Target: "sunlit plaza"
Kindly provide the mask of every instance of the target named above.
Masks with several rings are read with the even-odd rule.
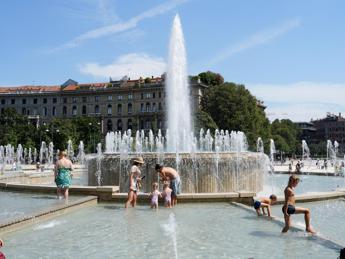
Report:
[[[0,258],[282,258],[345,258],[345,128],[344,107],[337,96],[342,94],[341,83],[326,84],[319,76],[318,67],[310,67],[297,74],[290,57],[308,49],[294,49],[283,40],[294,43],[308,39],[303,30],[313,35],[310,22],[318,23],[325,18],[306,15],[305,9],[311,8],[317,13],[329,12],[332,17],[326,26],[333,26],[333,20],[343,19],[335,8],[343,3],[332,0],[327,7],[321,2],[279,4],[272,1],[267,3],[229,3],[225,1],[207,4],[197,0],[148,1],[145,5],[107,0],[93,1],[80,0],[67,2],[52,1],[52,7],[38,0],[36,11],[26,3],[16,11],[25,13],[13,25],[13,31],[19,30],[27,18],[40,12],[47,16],[47,24],[56,21],[56,32],[51,31],[38,18],[28,21],[28,31],[45,31],[44,47],[34,41],[26,46],[13,44],[0,65],[8,74],[0,77]],[[32,66],[25,69],[15,61],[17,48],[25,63]],[[262,10],[269,18],[263,19],[256,14],[249,23],[248,14]],[[16,5],[6,0],[1,6],[10,12]],[[116,51],[117,59],[109,61],[109,51]],[[323,28],[320,34],[333,33],[337,35],[337,27],[331,32]],[[10,39],[12,33],[5,30],[1,34]],[[289,76],[280,74],[279,65]],[[232,41],[227,48],[221,41]],[[279,56],[282,51],[294,54]],[[321,64],[324,57],[315,55]],[[60,16],[67,20],[55,21]]]

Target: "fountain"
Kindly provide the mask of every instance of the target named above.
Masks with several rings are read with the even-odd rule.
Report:
[[[308,146],[305,140],[302,140],[302,160],[309,160],[310,158],[310,151]]]
[[[72,160],[73,162],[74,155],[74,151],[73,147],[72,140],[68,140],[67,153],[68,158]]]
[[[78,160],[80,164],[84,165],[85,163],[85,156],[84,145],[83,141],[80,141],[80,143],[78,147],[78,151],[77,160]]]
[[[261,137],[258,137],[257,142],[257,152],[262,153],[264,153],[264,145],[262,140]]]
[[[91,158],[88,164],[89,176],[89,185],[99,185],[98,176],[99,166],[101,166],[102,184],[119,186],[121,192],[127,192],[131,159],[137,156],[143,156],[145,163],[141,172],[146,176],[142,186],[143,191],[150,191],[152,181],[158,181],[154,168],[157,162],[178,169],[182,180],[183,192],[195,193],[200,192],[228,192],[244,190],[256,192],[262,189],[263,174],[267,169],[266,160],[267,156],[263,153],[247,152],[248,146],[245,134],[241,132],[217,130],[212,134],[210,130],[201,130],[197,139],[192,130],[191,108],[189,95],[190,91],[187,76],[186,50],[184,44],[184,39],[180,19],[176,14],[172,27],[169,48],[169,57],[166,81],[167,105],[167,129],[164,137],[160,130],[155,134],[151,129],[147,132],[141,130],[134,133],[130,130],[123,132],[109,132],[105,139],[105,151],[100,164],[98,156]]]

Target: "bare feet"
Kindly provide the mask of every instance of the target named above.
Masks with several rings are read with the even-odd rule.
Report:
[[[316,234],[316,231],[315,231],[310,227],[306,229],[306,231],[312,234]]]

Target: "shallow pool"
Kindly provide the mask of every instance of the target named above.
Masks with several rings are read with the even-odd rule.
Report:
[[[6,245],[3,250],[8,258],[152,258],[324,258],[337,258],[338,251],[320,242],[315,242],[313,237],[301,232],[294,232],[287,235],[282,235],[280,226],[269,221],[258,219],[257,216],[242,209],[226,204],[182,204],[172,209],[161,208],[157,211],[152,210],[147,206],[140,206],[135,209],[124,210],[123,205],[100,204],[96,206],[87,208],[47,221],[34,225],[13,233],[7,234],[2,237],[5,241]]]
[[[295,191],[296,194],[302,194],[318,192],[324,192],[333,191],[339,188],[345,188],[345,177],[326,176],[306,175],[298,175],[301,181],[296,188]],[[258,193],[258,196],[268,195],[273,193],[277,195],[283,195],[284,190],[287,185],[288,181],[289,175],[283,174],[272,174],[274,175],[267,174],[265,177],[263,191]]]
[[[299,203],[295,206],[309,208],[311,212],[311,223],[314,229],[323,236],[328,237],[333,240],[335,240],[341,244],[345,247],[345,207],[345,199],[340,199],[336,200],[331,200],[319,202],[305,203]],[[305,228],[305,223],[303,214],[301,214],[292,216],[292,224]],[[273,214],[283,218],[283,215],[281,209],[282,206],[273,206]]]
[[[56,195],[42,194],[33,194],[14,192],[0,191],[0,223],[10,220],[12,220],[18,217],[26,216],[29,214],[58,205],[65,202],[64,200],[60,200],[56,198]],[[70,196],[68,200],[74,200],[79,199],[79,196]]]

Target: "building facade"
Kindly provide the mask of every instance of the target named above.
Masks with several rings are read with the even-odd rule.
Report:
[[[4,87],[0,88],[0,112],[7,108],[12,108],[16,109],[17,113],[28,116],[38,126],[43,123],[51,121],[54,118],[73,118],[81,116],[90,116],[98,118],[104,134],[109,131],[123,131],[129,129],[135,130],[140,129],[148,130],[149,129],[166,129],[165,121],[166,97],[164,76],[161,77],[132,80],[126,77],[121,80],[101,83],[79,84],[75,81],[70,79],[60,86],[38,86]],[[202,94],[202,90],[207,87],[199,82],[191,82],[191,95],[192,110],[195,111],[199,109]]]
[[[316,130],[315,140],[324,141],[331,140],[333,144],[336,140],[339,144],[338,152],[341,154],[345,154],[345,118],[341,115],[343,114],[336,115],[328,113],[326,117],[322,119],[313,121],[312,122]]]

